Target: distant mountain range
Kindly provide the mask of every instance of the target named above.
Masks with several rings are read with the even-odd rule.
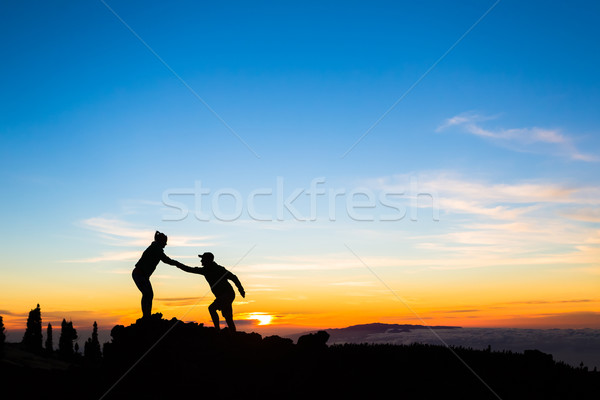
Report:
[[[366,342],[371,335],[392,334],[406,333],[417,330],[461,329],[461,327],[453,326],[432,326],[405,324],[368,323],[370,324],[360,324],[342,328],[331,328],[325,329],[330,335],[329,344],[344,343],[359,343]],[[295,340],[299,337],[305,334],[316,331],[309,331],[286,336]]]
[[[459,329],[462,327],[452,326],[427,326],[423,325],[401,324],[370,323],[368,324],[353,325],[345,328],[335,328],[327,329],[325,330],[331,334],[333,332],[344,332],[348,333],[353,332],[359,332],[363,333],[367,332],[374,333],[393,333],[408,332],[417,329]]]

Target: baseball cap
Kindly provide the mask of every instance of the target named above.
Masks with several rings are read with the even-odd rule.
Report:
[[[214,261],[214,256],[213,254],[209,252],[206,252],[202,254],[197,255],[202,259],[206,259],[208,261]]]

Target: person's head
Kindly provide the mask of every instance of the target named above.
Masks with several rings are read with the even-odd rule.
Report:
[[[154,237],[154,241],[156,242],[164,248],[167,244],[167,237],[165,234],[158,231],[156,231]]]
[[[204,266],[211,265],[214,261],[214,256],[213,254],[209,252],[205,252],[204,254],[200,254],[197,256],[201,258],[201,264]]]

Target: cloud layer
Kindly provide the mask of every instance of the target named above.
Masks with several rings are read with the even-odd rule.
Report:
[[[381,343],[404,344],[417,343],[440,344],[445,343],[451,346],[471,347],[477,349],[484,349],[490,346],[493,351],[507,350],[519,352],[530,349],[536,349],[553,355],[555,360],[564,362],[578,367],[581,361],[590,368],[600,367],[600,330],[594,329],[524,329],[502,328],[463,328],[459,329],[443,329],[435,330],[437,336],[427,329],[417,329],[406,332],[386,333],[367,333],[360,337],[356,337],[356,332],[346,337],[342,332],[330,338],[329,344],[350,342],[363,343]]]

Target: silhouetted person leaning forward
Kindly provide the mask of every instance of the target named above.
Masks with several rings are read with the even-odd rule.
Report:
[[[232,304],[235,298],[235,293],[228,280],[233,281],[242,297],[245,297],[245,291],[237,276],[215,262],[213,253],[206,252],[200,256],[203,267],[189,267],[180,263],[176,266],[186,272],[203,275],[209,284],[212,292],[216,297],[215,301],[208,307],[214,326],[218,331],[220,328],[219,317],[216,310],[220,310],[227,323],[230,330],[235,333],[236,329],[233,319],[233,315]]]
[[[150,318],[151,314],[153,298],[153,290],[150,281],[150,277],[156,268],[159,262],[162,261],[167,264],[176,266],[183,265],[177,261],[173,260],[166,256],[163,249],[167,244],[167,236],[159,231],[156,231],[153,242],[143,253],[132,272],[132,277],[136,285],[142,294],[141,306],[144,319]]]

